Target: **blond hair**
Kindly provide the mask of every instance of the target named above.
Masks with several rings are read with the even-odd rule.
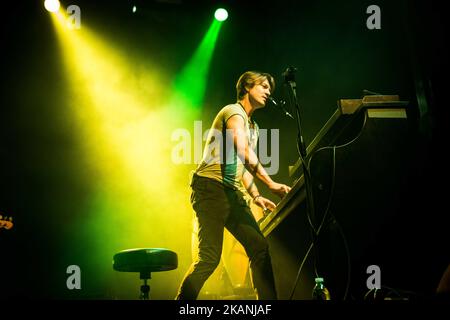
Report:
[[[236,85],[237,99],[238,101],[243,99],[243,98],[247,92],[247,88],[252,88],[254,85],[259,84],[266,80],[270,83],[270,88],[271,94],[275,89],[275,81],[272,75],[266,73],[255,71],[247,71],[240,76],[238,80]]]

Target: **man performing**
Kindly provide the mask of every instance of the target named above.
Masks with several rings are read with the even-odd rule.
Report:
[[[255,152],[258,135],[258,127],[252,118],[253,112],[264,107],[275,85],[273,77],[267,73],[248,71],[241,75],[236,86],[238,103],[230,104],[221,109],[215,118],[208,136],[202,160],[193,175],[191,182],[192,191],[191,201],[198,223],[198,256],[185,275],[176,299],[181,300],[191,300],[196,299],[203,285],[219,264],[222,250],[224,227],[243,245],[249,258],[252,280],[258,299],[265,300],[277,299],[276,291],[268,244],[252,214],[250,207],[245,198],[245,189],[256,204],[265,210],[273,210],[276,204],[261,196],[254,182],[254,176],[278,196],[283,197],[290,191],[290,187],[273,181],[260,163]]]

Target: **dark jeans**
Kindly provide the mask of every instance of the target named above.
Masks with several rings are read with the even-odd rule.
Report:
[[[186,274],[180,288],[176,300],[192,300],[196,299],[204,283],[214,271],[220,262],[223,240],[224,226],[242,244],[249,258],[253,283],[259,299],[264,300],[273,300],[277,298],[269,250],[267,241],[261,232],[254,218],[242,192],[224,186],[215,180],[194,175],[191,185],[192,189],[191,203],[198,219],[198,239],[199,247],[198,256]]]

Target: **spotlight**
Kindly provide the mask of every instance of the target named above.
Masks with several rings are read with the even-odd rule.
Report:
[[[224,8],[220,8],[216,10],[214,15],[216,20],[220,21],[224,21],[228,18],[228,14],[227,10],[223,9]]]
[[[44,5],[47,11],[48,10],[50,12],[56,12],[58,11],[60,6],[60,2],[57,0],[45,0]]]
[[[134,14],[137,10],[137,7],[135,6],[133,6],[132,11]]]

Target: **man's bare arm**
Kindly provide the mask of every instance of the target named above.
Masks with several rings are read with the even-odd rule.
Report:
[[[254,180],[254,178],[246,169],[243,175],[242,181],[244,185],[244,186],[252,198],[254,198],[259,195],[259,192]]]
[[[229,118],[226,126],[227,130],[227,134],[230,133],[233,139],[234,147],[239,157],[248,171],[255,177],[263,183],[274,193],[281,197],[282,197],[291,190],[288,186],[274,182],[260,163],[258,158],[254,151],[250,148],[245,129],[245,120],[239,115],[234,115]]]
[[[260,195],[255,183],[254,182],[254,178],[246,169],[245,171],[242,180],[245,187],[252,198],[254,203],[263,209],[263,215],[267,214],[266,210],[272,211],[276,208],[276,204],[274,203],[270,200]],[[256,217],[255,215],[255,219],[260,219]]]
[[[243,163],[246,169],[254,176],[270,188],[270,185],[274,183],[274,182],[267,173],[265,169],[261,166],[258,158],[254,151],[250,148],[245,130],[245,123],[243,118],[239,115],[234,115],[228,119],[227,124],[227,134],[229,133],[233,135],[233,141],[236,152],[239,157]]]

